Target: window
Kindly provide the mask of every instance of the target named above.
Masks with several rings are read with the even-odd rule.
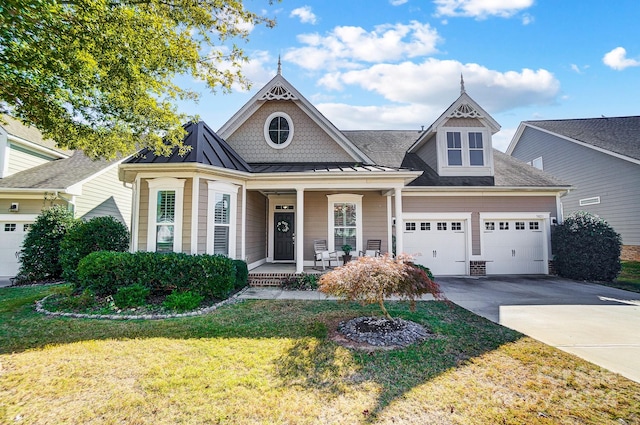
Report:
[[[236,224],[237,196],[238,186],[224,182],[216,181],[208,181],[208,210],[207,245],[206,252],[209,254],[215,254],[224,255],[232,258],[236,258]]]
[[[532,230],[539,230],[539,222],[535,221],[533,222],[529,222],[529,229]]]
[[[275,149],[283,149],[291,143],[294,131],[293,123],[289,115],[283,112],[277,112],[270,115],[265,122],[264,131],[264,136],[268,144]]]
[[[518,230],[525,230],[525,223],[523,222],[515,222],[515,229]]]
[[[484,162],[482,132],[471,132],[468,134],[469,144],[469,158],[471,166],[483,166]]]
[[[24,232],[28,232],[30,229],[32,225],[33,224],[24,224],[23,226],[23,230]]]
[[[421,223],[421,230],[424,231],[430,231],[431,229],[430,223],[426,222],[422,222],[424,223]]]
[[[502,230],[508,230],[509,228],[509,223],[507,222],[499,222],[499,229]]]
[[[336,195],[327,195],[328,201],[328,242],[330,251],[339,251],[343,245],[348,244],[357,252],[362,246],[362,195],[348,194],[340,194]]]
[[[7,232],[12,232],[16,231],[17,225],[16,223],[5,223],[4,227],[4,231]]]
[[[437,225],[437,230],[444,231],[448,230],[447,229],[447,223],[445,222],[438,222]]]
[[[495,222],[485,222],[485,230],[490,231],[496,230],[495,229]]]
[[[405,230],[408,231],[415,231],[416,229],[416,223],[412,222],[409,222],[405,223]]]
[[[461,132],[447,132],[447,148],[448,166],[462,166],[462,155]]]
[[[452,222],[451,225],[451,230],[454,231],[461,231],[461,222]]]
[[[182,252],[182,232],[183,198],[185,180],[172,178],[158,178],[148,180],[149,192],[149,204],[148,220],[149,226],[147,230],[147,250],[159,252]]]
[[[538,157],[538,158],[533,159],[530,163],[532,166],[538,169],[543,170],[543,161],[542,157]]]

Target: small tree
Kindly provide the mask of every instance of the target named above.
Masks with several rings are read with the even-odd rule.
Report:
[[[76,271],[79,261],[92,252],[99,251],[127,251],[129,244],[129,232],[126,226],[112,216],[104,216],[100,217],[95,217],[86,222],[81,222],[69,230],[62,240],[60,246],[60,262],[63,270],[62,277],[69,282],[74,282],[76,278]]]
[[[319,290],[324,293],[331,294],[349,301],[358,301],[364,304],[378,304],[386,318],[392,319],[384,305],[384,299],[394,294],[404,300],[410,300],[411,308],[415,308],[415,300],[423,294],[430,293],[437,299],[445,299],[437,283],[430,279],[424,271],[411,263],[412,257],[403,254],[393,259],[389,254],[378,257],[360,257],[355,261],[350,262],[322,276],[320,280]]]
[[[19,282],[35,282],[61,278],[62,270],[59,259],[60,244],[69,228],[73,227],[76,223],[72,213],[62,206],[56,205],[44,210],[36,219],[35,223],[31,227],[25,238],[20,255],[21,266],[16,279]]]
[[[580,211],[572,214],[565,219],[564,223],[555,228],[552,237],[552,244],[554,255],[554,265],[559,275],[565,277],[578,280],[611,281],[615,279],[621,270],[620,257],[622,243],[620,235],[604,220],[589,213]]]

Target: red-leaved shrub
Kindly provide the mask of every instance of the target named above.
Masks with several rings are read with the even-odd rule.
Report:
[[[445,299],[438,284],[429,278],[425,272],[412,264],[413,257],[402,254],[393,259],[389,254],[378,257],[361,257],[323,275],[320,279],[319,290],[324,293],[333,295],[348,301],[357,301],[363,304],[373,304],[377,302],[386,318],[392,319],[384,305],[385,298],[394,295],[403,300],[409,301],[412,311],[415,307],[415,302],[421,295],[429,293],[437,299]]]

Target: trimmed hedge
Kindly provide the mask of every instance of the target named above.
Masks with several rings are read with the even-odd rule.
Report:
[[[233,264],[235,268],[235,289],[240,289],[247,285],[248,281],[248,267],[246,262],[242,260],[232,260]]]
[[[211,297],[219,299],[227,298],[233,289],[236,281],[236,270],[231,259],[221,255],[190,255],[182,253],[122,252],[99,251],[90,254],[81,260],[77,269],[77,279],[74,285],[75,292],[81,292],[86,289],[92,290],[96,295],[105,296],[115,294],[119,288],[140,285],[149,289],[152,295],[191,291],[204,297]]]

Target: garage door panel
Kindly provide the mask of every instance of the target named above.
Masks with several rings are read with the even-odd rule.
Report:
[[[17,255],[20,251],[29,225],[29,223],[17,222],[0,222],[0,276],[15,276],[18,272],[20,263]]]
[[[486,260],[486,274],[545,274],[544,247],[544,235],[542,231],[542,222],[538,220],[484,220],[483,245],[483,256]]]
[[[412,220],[405,222],[404,245],[404,251],[409,254],[414,255],[416,263],[429,268],[434,275],[463,275],[467,273],[466,260],[466,222],[457,220],[430,220],[426,221]]]

